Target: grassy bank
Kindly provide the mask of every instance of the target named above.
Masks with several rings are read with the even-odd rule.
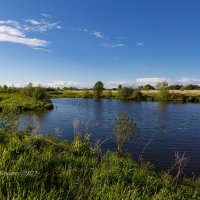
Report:
[[[33,110],[39,110],[52,109],[53,107],[53,106],[52,102],[47,99],[48,100],[39,100],[33,97],[22,94],[18,91],[14,91],[16,92],[8,93],[3,93],[5,92],[0,93],[0,112],[3,108],[8,107],[13,107],[22,111]]]
[[[11,199],[16,200],[29,199],[33,200],[54,199],[141,199],[145,200],[154,199],[200,199],[200,180],[180,179],[175,183],[174,178],[166,173],[156,173],[151,165],[146,163],[136,163],[127,155],[120,157],[114,152],[109,152],[101,154],[99,148],[95,148],[89,141],[89,137],[80,137],[72,142],[62,141],[54,137],[38,135],[30,129],[23,131],[0,130],[0,154],[1,158],[0,163],[0,199]]]

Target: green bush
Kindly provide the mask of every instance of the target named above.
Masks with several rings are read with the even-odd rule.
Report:
[[[133,93],[134,89],[133,88],[125,87],[121,87],[123,88],[119,88],[118,91],[118,99],[123,100],[130,100],[130,98]]]

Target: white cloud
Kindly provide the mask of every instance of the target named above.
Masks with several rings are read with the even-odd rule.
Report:
[[[13,36],[25,37],[25,34],[19,30],[18,30],[15,28],[9,27],[11,26],[4,25],[0,25],[0,34],[3,34]]]
[[[137,84],[140,85],[144,85],[149,84],[155,86],[158,82],[167,81],[169,84],[171,82],[170,79],[168,79],[164,77],[159,77],[161,78],[140,78],[136,79]]]
[[[24,25],[24,30],[27,32],[40,32],[42,33],[47,31],[51,29],[62,29],[62,25],[61,27],[58,22],[53,22],[53,23],[42,20],[43,21],[38,21],[33,19],[29,19],[25,21],[27,22],[32,25]]]
[[[62,28],[59,24],[58,22],[53,22],[53,23],[42,20],[28,19],[23,22],[19,22],[14,20],[4,20],[6,21],[1,20],[0,23],[0,42],[7,42],[25,45],[33,48],[34,49],[40,49],[49,45],[51,43],[47,41],[42,39],[41,39],[29,37],[28,34],[30,32],[38,32],[42,33],[47,31],[51,29],[58,29]]]
[[[161,78],[139,78],[135,80],[131,81],[118,81],[102,82],[104,83],[104,87],[109,89],[113,88],[117,88],[120,84],[121,85],[124,87],[135,87],[143,85],[150,84],[154,86],[159,82],[166,81],[170,84],[169,85],[175,84],[186,85],[191,84],[195,84],[200,85],[200,79],[196,78],[191,78],[185,77],[178,79],[174,80],[163,77],[159,77]],[[76,81],[70,81],[56,80],[58,81],[46,82],[37,82],[33,83],[34,86],[38,86],[40,84],[43,86],[47,87],[51,87],[55,88],[60,87],[58,88],[68,87],[87,88],[91,88],[94,86],[95,82],[93,83],[87,83]],[[23,87],[29,84],[27,83],[21,83],[15,84],[11,83],[7,83],[5,84],[9,86],[14,85],[17,87]],[[0,84],[3,85],[4,85],[4,83]]]
[[[40,15],[46,18],[51,18],[51,15],[49,14],[43,13]]]
[[[144,43],[140,42],[138,42],[137,45],[139,47],[144,46]]]
[[[113,88],[117,88],[120,84],[121,85],[124,87],[134,87],[136,85],[134,81],[111,81],[113,82],[108,82],[104,83],[104,87],[109,89]]]
[[[28,22],[32,24],[33,25],[40,25],[42,23],[38,21],[33,19],[29,19],[25,21]]]
[[[106,47],[115,48],[120,47],[124,47],[126,45],[121,43],[115,44],[111,44],[105,43],[100,46]]]
[[[181,78],[176,80],[175,82],[176,84],[185,85],[191,84],[200,85],[200,78],[193,78],[187,77],[183,77]]]
[[[10,35],[2,34],[0,32],[0,42],[8,42],[20,44],[26,45],[32,47],[44,47],[48,45],[50,43],[44,40],[40,40],[36,38],[31,38],[19,37]]]
[[[102,32],[97,31],[93,31],[92,33],[96,38],[100,38],[103,39],[104,37]]]
[[[84,32],[88,32],[88,29],[86,28],[78,28],[78,30]]]
[[[81,87],[81,83],[77,81],[54,81],[50,83],[46,83],[45,85],[49,87],[55,87],[53,88],[61,87],[59,88],[68,87],[76,87],[80,88]]]

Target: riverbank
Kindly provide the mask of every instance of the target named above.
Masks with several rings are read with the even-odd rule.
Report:
[[[196,90],[187,90],[183,91],[179,90],[167,90],[165,94],[164,94],[158,90],[135,90],[135,94],[130,94],[130,96],[127,96],[126,99],[121,99],[122,100],[144,101],[154,101],[161,102],[159,101],[176,102],[183,103],[187,102],[200,103],[200,91]],[[94,95],[92,90],[60,90],[62,89],[48,92],[49,97],[52,98],[94,98]],[[104,90],[100,97],[103,99],[120,99],[119,95],[118,91],[116,90]]]
[[[46,110],[53,109],[53,105],[51,101],[49,100],[38,100],[32,97],[30,97],[17,93],[0,93],[0,112],[3,108],[7,107],[11,107],[17,109],[21,111],[36,110]]]
[[[198,199],[200,195],[200,179],[191,180],[193,179],[181,178],[177,179],[165,172],[161,173],[156,173],[151,165],[147,163],[133,161],[128,155],[118,156],[116,152],[101,152],[100,146],[91,143],[89,135],[77,137],[74,141],[70,142],[66,141],[62,141],[57,138],[46,135],[38,135],[32,128],[28,128],[24,131],[0,130],[0,153],[1,157],[0,164],[0,199],[142,199],[146,200],[153,199]]]

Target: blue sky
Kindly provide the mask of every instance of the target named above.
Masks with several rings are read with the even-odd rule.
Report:
[[[18,85],[25,84],[31,81],[36,84],[40,83],[51,86],[90,86],[99,80],[103,81],[108,88],[122,83],[125,85],[140,85],[148,83],[154,84],[159,81],[166,80],[171,83],[187,84],[189,83],[200,84],[200,11],[200,1],[196,0],[127,0],[123,1],[119,0],[61,0],[57,1],[39,0],[0,0],[0,84],[13,84]]]

